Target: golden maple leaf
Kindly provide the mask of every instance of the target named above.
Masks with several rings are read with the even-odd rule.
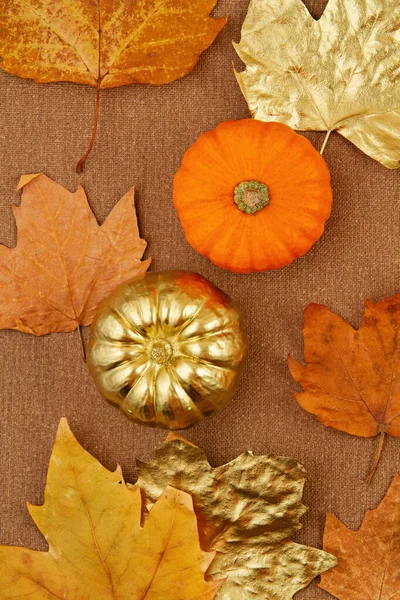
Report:
[[[320,587],[341,600],[399,600],[400,564],[400,476],[396,474],[383,500],[375,510],[366,512],[361,528],[357,531],[350,530],[332,514],[328,514],[324,535],[324,547],[327,551],[336,553],[338,560],[338,566],[322,576]]]
[[[23,189],[21,206],[12,206],[18,229],[17,247],[13,249],[0,245],[0,329],[16,329],[36,335],[42,335],[52,332],[66,332],[91,323],[98,305],[116,285],[146,271],[151,260],[141,261],[147,243],[140,238],[134,206],[134,192],[133,188],[120,200],[100,228],[88,204],[84,190],[80,185],[74,194],[42,174],[22,176],[18,189]]]
[[[307,411],[316,415],[323,425],[332,427],[356,436],[369,437],[380,434],[380,442],[376,458],[367,479],[368,484],[376,469],[383,446],[385,434],[400,436],[400,375],[398,358],[400,351],[400,294],[374,304],[368,300],[365,305],[365,314],[360,328],[356,330],[350,325],[323,305],[311,304],[306,308],[304,318],[304,354],[307,365],[303,365],[289,357],[289,369],[294,379],[305,389],[295,395],[297,402]]]
[[[29,597],[38,600],[189,600],[212,600],[221,582],[206,581],[204,575],[215,554],[201,551],[198,537],[197,524],[190,495],[168,487],[150,513],[145,525],[141,528],[142,504],[140,489],[131,490],[125,485],[120,468],[113,472],[108,471],[78,444],[64,418],[60,424],[50,462],[43,506],[29,506],[30,514],[49,544],[49,552],[41,552],[19,547],[0,546],[0,600],[21,600]]]
[[[319,574],[335,565],[337,560],[331,555],[320,550],[295,543],[290,539],[301,527],[299,520],[306,510],[301,500],[305,477],[304,469],[298,462],[290,458],[275,456],[254,456],[251,452],[244,453],[231,462],[218,468],[211,467],[203,451],[176,435],[169,435],[163,446],[155,451],[154,458],[147,463],[138,461],[138,485],[145,495],[146,508],[150,511],[168,485],[182,489],[192,496],[199,527],[202,548],[216,550],[217,554],[208,572],[211,577],[219,580],[227,577],[216,596],[217,600],[253,600],[257,598],[264,600],[291,600],[295,593],[306,586]]]
[[[0,0],[0,67],[9,73],[41,83],[65,81],[97,87],[96,115],[91,146],[77,167],[79,173],[93,145],[97,125],[100,89],[109,88],[135,83],[148,84],[165,84],[182,77],[193,69],[202,53],[213,41],[225,23],[226,19],[213,19],[208,16],[218,0],[144,0],[137,2],[130,0],[98,0],[91,2],[84,0]]]
[[[298,130],[314,130],[340,133],[368,155],[390,168],[398,168],[400,163],[400,3],[396,0],[329,0],[322,17],[316,22],[301,0],[251,0],[249,11],[243,25],[240,44],[235,44],[238,55],[246,65],[246,71],[235,74],[254,117],[261,120],[282,122]]]

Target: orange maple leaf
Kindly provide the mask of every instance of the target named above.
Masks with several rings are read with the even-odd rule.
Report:
[[[149,84],[163,84],[171,82],[189,73],[195,66],[201,53],[209,46],[226,23],[226,19],[211,19],[209,14],[218,0],[143,0],[137,3],[130,0],[99,0],[92,2],[73,0],[62,2],[55,0],[0,0],[0,55],[2,59],[0,67],[9,73],[41,83],[66,81],[93,86],[97,89],[95,119],[92,138],[88,151],[78,164],[76,171],[80,172],[94,142],[98,119],[100,90],[134,83]]]
[[[121,199],[111,212],[102,226],[98,225],[97,221],[89,206],[83,188],[79,185],[76,192],[72,193],[43,174],[23,175],[17,189],[23,188],[21,207],[13,206],[18,230],[17,247],[12,249],[0,244],[0,329],[15,329],[36,335],[42,335],[53,332],[68,332],[91,323],[98,305],[116,285],[146,271],[151,260],[141,261],[147,243],[140,238],[134,206],[134,192],[133,188]]]
[[[400,294],[383,300],[376,304],[366,300],[364,317],[360,328],[356,330],[323,305],[311,304],[305,309],[304,326],[304,355],[308,365],[304,366],[289,356],[288,365],[293,377],[305,390],[295,395],[297,402],[306,410],[316,415],[323,424],[356,436],[367,437],[380,435],[378,453],[366,482],[370,482],[375,471],[382,451],[385,434],[400,437]]]
[[[400,573],[400,476],[396,474],[386,495],[380,504],[375,510],[366,512],[361,528],[357,531],[350,530],[332,514],[328,514],[324,535],[324,550],[335,554],[339,560],[337,566],[329,571],[322,574],[320,587],[341,600],[398,600],[400,593],[399,589]]]

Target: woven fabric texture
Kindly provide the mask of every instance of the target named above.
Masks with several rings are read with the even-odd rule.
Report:
[[[324,235],[308,254],[281,271],[240,276],[217,268],[187,245],[172,203],[172,181],[183,154],[199,135],[227,119],[249,117],[248,109],[233,75],[232,62],[239,67],[231,41],[240,38],[240,27],[247,9],[247,0],[220,0],[214,15],[229,17],[228,24],[208,51],[204,53],[194,71],[182,80],[165,86],[131,86],[102,92],[100,124],[96,143],[82,176],[76,176],[74,166],[88,145],[93,118],[95,90],[72,84],[39,85],[0,72],[0,242],[10,246],[16,245],[16,230],[10,204],[20,201],[15,189],[21,174],[43,172],[73,191],[80,180],[96,216],[101,222],[124,193],[135,184],[141,234],[149,243],[147,255],[153,256],[152,270],[175,268],[198,271],[232,296],[242,309],[251,346],[241,387],[233,401],[221,414],[188,431],[186,437],[204,449],[213,465],[222,464],[248,448],[258,454],[275,453],[294,457],[304,464],[309,475],[303,502],[309,507],[296,541],[321,547],[326,510],[331,511],[353,528],[359,527],[365,509],[374,508],[383,496],[399,464],[400,440],[388,438],[379,470],[369,489],[362,484],[377,448],[377,439],[361,439],[322,426],[315,418],[301,409],[292,397],[298,386],[291,380],[285,361],[289,353],[301,360],[303,310],[309,302],[324,303],[355,326],[360,325],[364,299],[378,300],[400,291],[399,266],[399,173],[385,169],[337,134],[331,134],[324,156],[331,170],[334,195],[333,211]],[[127,481],[135,480],[135,456],[147,459],[166,433],[137,426],[99,396],[81,358],[78,333],[56,334],[38,338],[14,331],[0,331],[0,543],[45,549],[45,544],[26,511],[26,501],[41,503],[50,452],[60,417],[65,415],[80,442],[109,469],[121,463]],[[332,597],[314,584],[296,596],[300,600],[327,600]],[[307,0],[307,5],[315,17],[322,15],[325,0]],[[320,149],[324,133],[305,134]]]

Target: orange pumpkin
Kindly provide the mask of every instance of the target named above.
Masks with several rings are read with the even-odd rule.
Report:
[[[252,119],[222,122],[217,128],[202,135],[185,153],[180,167],[174,178],[173,200],[188,242],[200,253],[206,256],[217,265],[235,272],[244,273],[281,268],[307,252],[323,233],[324,225],[330,214],[332,201],[329,170],[323,158],[306,138],[296,133],[286,125],[271,122],[267,123]]]

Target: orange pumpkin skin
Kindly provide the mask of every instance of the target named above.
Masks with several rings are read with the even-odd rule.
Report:
[[[225,121],[214,129],[200,136],[184,155],[179,169],[174,178],[173,200],[188,242],[195,250],[209,258],[217,266],[239,273],[277,269],[289,264],[295,259],[305,254],[322,235],[326,221],[330,216],[332,201],[329,170],[323,158],[306,138],[298,134],[286,125],[272,122],[266,123],[251,118],[237,121]],[[260,183],[260,187],[267,188],[268,204],[253,214],[244,213],[235,202],[235,192],[242,181],[248,184]],[[261,192],[250,189],[250,193],[261,198]]]

